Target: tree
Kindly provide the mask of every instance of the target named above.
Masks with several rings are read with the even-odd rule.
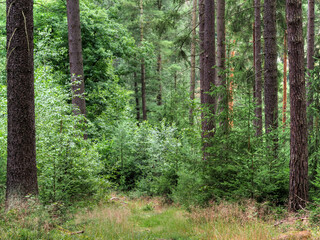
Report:
[[[254,3],[255,14],[254,35],[254,59],[255,81],[255,88],[254,94],[256,106],[255,111],[255,117],[254,124],[256,132],[255,135],[257,136],[261,136],[262,134],[262,95],[261,62],[261,27],[260,6],[260,0],[255,0]]]
[[[220,87],[219,92],[219,94],[217,106],[217,111],[221,112],[222,114],[224,110],[228,111],[227,102],[227,95],[225,65],[226,52],[225,41],[226,41],[225,36],[225,0],[217,0],[217,70],[218,70],[216,86]],[[221,123],[224,129],[225,132],[228,127],[228,118],[226,113],[222,118]]]
[[[291,129],[290,136],[290,177],[289,200],[289,210],[296,211],[304,208],[308,199],[308,160],[307,137],[306,97],[304,70],[304,44],[302,24],[302,5],[301,0],[286,0],[287,16],[288,41],[289,59],[289,68],[290,90],[290,111],[291,121],[290,125]]]
[[[278,129],[278,93],[277,70],[277,54],[276,31],[276,0],[265,0],[264,5],[264,31],[265,53],[265,62],[264,77],[265,85],[264,83],[265,101],[265,123],[266,133],[269,133],[273,131],[272,144],[272,149],[275,157],[277,154],[277,143],[278,139],[277,135],[274,130]],[[268,145],[271,147],[271,144]]]
[[[283,71],[283,103],[282,120],[283,126],[285,129],[286,123],[286,119],[287,101],[287,31],[285,31],[284,38],[284,53],[283,64],[284,62]],[[283,130],[284,132],[284,129]]]
[[[34,47],[33,40],[33,0],[7,0],[7,22],[6,26],[7,32],[7,98],[8,120],[7,157],[6,210],[20,205],[21,202],[25,201],[25,197],[30,194],[33,195],[38,195],[37,171],[36,162],[35,127],[34,89],[34,70],[33,51]]]
[[[68,23],[69,53],[69,57],[71,80],[73,97],[72,98],[72,103],[74,107],[73,111],[75,115],[83,114],[85,117],[86,113],[86,105],[84,93],[85,90],[84,83],[83,58],[82,53],[81,29],[80,26],[80,13],[79,0],[67,0],[67,17]]]
[[[308,80],[307,84],[308,88],[307,89],[308,93],[307,102],[307,107],[308,107],[312,104],[313,100],[313,93],[311,89],[311,79],[312,75],[311,73],[314,69],[314,46],[315,36],[314,23],[315,15],[314,4],[314,0],[308,0],[308,20],[307,41],[307,67],[309,72],[308,75]],[[313,115],[309,113],[308,122],[308,128],[309,132],[311,132],[313,127]]]
[[[145,61],[144,57],[142,57],[141,62],[141,83],[142,101],[142,106],[143,120],[145,121],[147,120],[147,116],[146,99],[146,91],[145,72]],[[140,37],[141,45],[143,44],[144,38],[144,28],[143,9],[143,0],[140,0]]]
[[[199,28],[200,44],[200,80],[201,102],[203,109],[201,116],[202,120],[202,138],[204,142],[203,149],[203,157],[206,161],[210,155],[208,151],[210,144],[214,135],[215,122],[214,118],[215,110],[215,97],[211,94],[213,86],[214,88],[216,74],[214,69],[215,65],[215,6],[214,1],[210,0],[199,0],[199,20],[200,24]]]
[[[192,33],[191,38],[191,64],[190,83],[190,100],[193,101],[195,97],[195,87],[196,67],[196,37],[197,17],[196,15],[197,11],[197,0],[193,0],[192,13],[192,18],[191,27]],[[193,119],[194,121],[193,114],[193,105],[191,105],[189,112],[189,119],[191,126],[193,123]]]

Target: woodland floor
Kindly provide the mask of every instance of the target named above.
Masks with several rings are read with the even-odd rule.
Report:
[[[171,240],[185,239],[200,240],[210,239],[225,240],[244,240],[251,239],[256,240],[287,239],[320,239],[319,230],[315,227],[311,228],[308,218],[300,216],[291,216],[284,214],[282,220],[275,219],[275,215],[271,214],[266,206],[248,201],[241,205],[237,204],[223,203],[206,208],[197,208],[186,210],[179,206],[164,203],[162,199],[154,198],[150,199],[144,198],[132,199],[122,196],[113,195],[105,202],[91,209],[83,209],[76,214],[73,219],[62,224],[53,226],[43,221],[40,226],[32,228],[32,223],[42,218],[32,220],[20,219],[20,225],[7,222],[0,223],[0,239],[80,239],[133,240],[138,239]],[[7,221],[11,219],[6,217]]]

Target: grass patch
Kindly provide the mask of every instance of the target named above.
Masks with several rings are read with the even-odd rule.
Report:
[[[265,240],[269,240],[280,235],[284,230],[280,227],[274,227],[274,218],[267,220],[273,214],[267,213],[254,202],[247,202],[241,205],[228,203],[214,204],[207,208],[194,208],[188,211],[178,206],[172,205],[167,205],[160,199],[144,199],[142,198],[130,200],[125,197],[113,197],[111,201],[105,202],[90,210],[83,209],[75,215],[73,219],[60,224],[59,221],[53,221],[49,212],[42,209],[34,211],[29,210],[23,214],[15,212],[7,214],[1,212],[0,229],[0,239],[29,239],[33,240],[40,239],[60,239],[71,240],[76,239],[137,240],[141,239],[145,240],[149,239],[158,240],[204,240],[208,239],[227,240]]]

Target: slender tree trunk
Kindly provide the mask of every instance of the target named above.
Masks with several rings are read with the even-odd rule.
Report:
[[[217,0],[217,68],[218,72],[217,77],[216,86],[220,88],[219,95],[218,93],[217,110],[218,112],[223,115],[223,111],[227,108],[227,94],[225,66],[226,51],[225,44],[225,0]],[[220,123],[223,127],[226,133],[228,126],[227,113],[222,118]]]
[[[134,72],[134,89],[135,93],[136,109],[136,118],[139,123],[140,120],[140,113],[139,98],[138,83],[137,78],[137,74],[138,73]]]
[[[192,29],[192,33],[191,38],[192,36],[191,43],[191,64],[190,91],[190,99],[192,103],[189,112],[189,120],[191,125],[193,125],[194,118],[193,117],[193,101],[195,97],[195,86],[196,66],[196,35],[197,17],[197,13],[196,15],[197,9],[197,0],[193,0],[192,17],[192,22],[191,27]]]
[[[162,79],[161,75],[162,65],[162,59],[160,49],[159,52],[157,62],[157,69],[159,85],[159,91],[157,97],[157,105],[160,106],[162,105]]]
[[[146,97],[146,91],[145,72],[145,61],[143,57],[142,56],[141,63],[141,83],[142,101],[142,106],[143,120],[145,121],[147,120],[147,116]],[[143,10],[143,0],[140,0],[140,37],[141,45],[143,44],[144,38],[144,29]]]
[[[84,93],[85,89],[84,82],[83,61],[82,50],[81,31],[80,24],[80,13],[79,0],[67,0],[67,13],[68,27],[69,49],[69,57],[70,69],[72,88],[73,97],[72,98],[72,103],[74,107],[73,111],[75,115],[83,114],[85,117],[86,113],[86,106]]]
[[[233,97],[233,87],[234,69],[232,66],[230,70],[231,71],[229,84],[228,95],[228,109],[229,107],[228,114],[228,118],[229,126],[231,129],[234,125],[233,120],[233,108],[234,104]],[[233,49],[231,52],[230,59],[231,59],[235,56],[235,52]],[[235,40],[233,40],[233,44],[235,44]]]
[[[285,130],[286,122],[286,118],[287,100],[287,31],[285,31],[284,40],[284,61],[283,78],[283,106],[282,117],[283,127],[283,131]]]
[[[278,93],[277,70],[277,54],[276,31],[276,0],[265,0],[264,5],[264,30],[265,52],[265,72],[264,76],[265,84],[265,123],[266,133],[273,131],[272,139],[273,143],[269,145],[273,153],[273,157],[277,158],[278,138],[276,131],[278,127]]]
[[[199,0],[199,35],[200,47],[199,60],[199,64],[200,88],[200,101],[202,104],[203,100],[203,93],[202,95],[203,88],[204,70],[204,60],[205,56],[204,47],[204,28],[205,24],[204,17],[204,0]]]
[[[201,0],[199,8],[200,20],[205,23],[200,22],[200,34],[201,59],[202,57],[201,65],[202,76],[203,78],[199,80],[202,82],[201,87],[201,103],[204,109],[201,116],[202,118],[202,138],[204,142],[203,149],[203,156],[204,160],[210,159],[210,154],[207,149],[211,146],[212,137],[214,136],[215,122],[214,118],[215,112],[215,97],[210,94],[214,86],[216,76],[214,67],[215,65],[215,8],[213,0]]]
[[[7,0],[7,21],[6,25],[7,35],[7,98],[8,120],[7,157],[7,172],[6,195],[6,210],[21,206],[21,203],[25,201],[25,196],[31,194],[36,196],[38,192],[36,158],[35,121],[34,88],[34,70],[33,51],[34,47],[33,40],[33,0]]]
[[[260,6],[260,0],[256,0],[254,1],[255,9],[255,14],[254,35],[254,60],[255,80],[255,84],[254,90],[255,88],[255,95],[254,93],[256,106],[255,109],[255,117],[254,124],[256,132],[255,135],[257,136],[261,136],[262,134],[262,76],[261,71],[262,73],[261,64],[261,27]]]
[[[308,107],[312,104],[313,100],[313,92],[311,88],[311,83],[312,75],[311,73],[314,69],[314,43],[315,39],[314,20],[315,19],[314,0],[308,0],[308,22],[307,41],[308,45],[307,54],[307,67],[309,72],[308,76],[307,87],[307,107]],[[311,112],[308,117],[308,127],[309,133],[311,133],[313,128],[313,115]]]
[[[304,208],[308,199],[308,160],[307,137],[306,97],[304,70],[304,44],[302,24],[302,7],[301,0],[286,0],[287,14],[288,43],[289,57],[289,68],[290,90],[290,97],[291,129],[290,140],[290,177],[289,200],[289,210],[296,211]]]

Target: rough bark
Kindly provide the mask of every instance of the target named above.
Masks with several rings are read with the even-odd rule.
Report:
[[[308,107],[312,104],[313,100],[313,93],[311,87],[311,73],[314,69],[314,46],[315,36],[314,21],[315,17],[314,0],[308,0],[308,20],[307,41],[308,46],[307,53],[307,67],[309,72],[308,76],[307,87],[307,107]],[[311,112],[308,117],[308,128],[309,132],[311,132],[313,128],[313,116]]]
[[[255,109],[255,117],[254,124],[256,132],[255,135],[257,136],[261,136],[262,134],[262,89],[261,58],[261,27],[260,6],[260,0],[256,0],[254,1],[255,9],[255,14],[254,35],[254,58],[255,80],[255,88],[254,86],[255,94],[254,92],[256,106]]]
[[[201,0],[199,8],[200,10],[199,14],[202,16],[200,20],[205,24],[200,23],[200,43],[202,58],[201,64],[202,74],[202,79],[200,79],[201,85],[201,102],[203,109],[201,117],[202,119],[202,138],[204,143],[203,148],[203,156],[204,160],[210,159],[210,154],[208,148],[211,146],[210,141],[212,141],[212,137],[214,136],[215,122],[214,118],[215,112],[215,97],[210,94],[215,83],[215,78],[216,76],[214,67],[215,65],[215,10],[214,1],[210,0]]]
[[[278,138],[275,130],[278,128],[278,93],[277,70],[277,54],[276,31],[276,0],[265,0],[264,7],[264,31],[265,53],[265,72],[264,76],[265,86],[264,90],[265,96],[265,123],[266,133],[273,131],[272,141],[274,142],[269,144],[275,158],[277,156]]]
[[[6,25],[7,33],[7,99],[8,121],[7,156],[7,172],[6,195],[6,209],[17,207],[25,200],[25,196],[30,194],[34,195],[38,194],[36,159],[35,128],[34,84],[34,72],[33,51],[34,47],[33,40],[33,0],[7,0],[7,21]]]
[[[72,103],[74,107],[73,111],[75,115],[83,114],[85,117],[86,113],[86,105],[84,91],[85,93],[84,78],[83,64],[82,47],[81,33],[80,22],[80,13],[79,0],[67,0],[67,9],[68,31],[69,53],[70,72],[71,76],[72,90],[73,95],[72,99]]]
[[[286,0],[287,14],[288,43],[289,57],[289,68],[290,90],[290,111],[291,121],[290,125],[291,129],[290,136],[290,176],[289,199],[289,210],[296,211],[305,207],[308,199],[308,160],[307,137],[306,97],[304,70],[304,45],[302,23],[302,5],[301,0]]]
[[[193,0],[192,15],[192,22],[191,26],[192,30],[192,33],[191,38],[192,36],[191,43],[191,64],[190,83],[190,99],[192,103],[195,97],[195,86],[196,66],[196,36],[197,16],[196,14],[197,10],[197,0]],[[193,104],[192,104],[189,111],[189,121],[192,126],[194,121],[193,116]]]
[[[220,89],[219,91],[217,105],[217,112],[222,113],[227,107],[227,95],[225,65],[226,52],[225,43],[225,0],[217,0],[217,72],[218,70],[216,85]],[[220,124],[226,132],[228,125],[228,117],[226,113],[221,119]]]
[[[145,72],[145,61],[143,57],[142,56],[141,63],[141,83],[142,101],[142,106],[143,120],[145,121],[147,120],[147,116],[146,97],[146,91]],[[143,0],[140,0],[140,38],[141,44],[143,44],[144,38],[144,29],[143,10]]]

